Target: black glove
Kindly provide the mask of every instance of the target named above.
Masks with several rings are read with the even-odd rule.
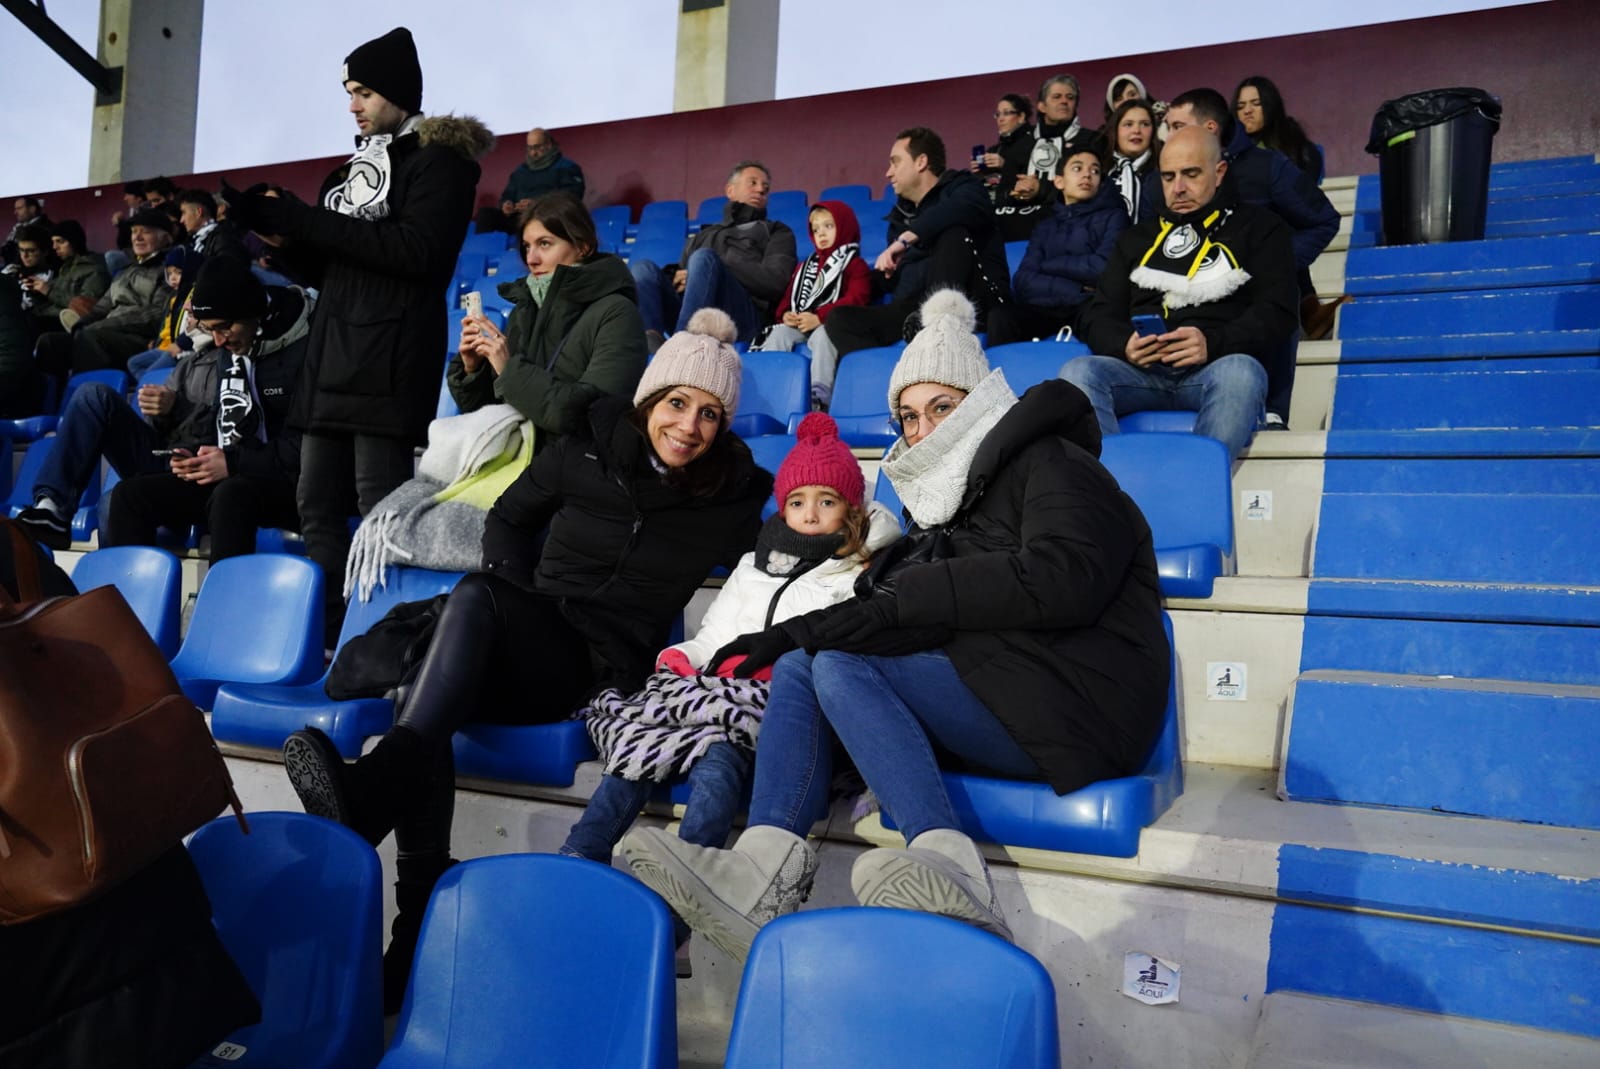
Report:
[[[760,670],[771,665],[784,654],[798,648],[800,644],[782,624],[762,631],[744,634],[735,638],[713,654],[707,667],[714,673],[729,658],[742,655],[745,659],[734,669],[734,678],[748,678]]]
[[[261,235],[270,236],[283,235],[291,229],[291,221],[297,212],[305,209],[304,202],[287,190],[278,190],[278,196],[267,196],[268,187],[264,182],[243,191],[233,190],[229,187],[223,188],[224,198],[229,206],[229,216],[237,225]]]
[[[803,617],[809,633],[804,644],[810,653],[823,649],[835,649],[857,652],[857,645],[886,630],[899,628],[898,602],[894,597],[881,594],[866,598],[855,598]]]

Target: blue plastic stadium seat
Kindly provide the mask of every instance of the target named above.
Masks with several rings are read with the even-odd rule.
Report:
[[[639,224],[635,234],[636,243],[654,244],[659,243],[676,242],[680,248],[686,239],[687,227],[684,220],[675,218],[655,218]]]
[[[904,344],[861,350],[844,355],[839,362],[829,411],[839,426],[841,440],[854,447],[887,447],[898,437],[888,410],[887,389],[892,370],[904,348]]]
[[[780,217],[797,214],[803,218],[808,211],[809,199],[807,193],[801,190],[780,190],[771,192],[768,197],[767,210],[769,217]]]
[[[176,368],[168,367],[149,370],[140,375],[134,385],[134,390],[148,386],[166,386]]]
[[[164,655],[169,659],[178,651],[181,614],[181,564],[177,557],[164,549],[148,546],[117,546],[99,549],[79,557],[70,576],[80,593],[107,585],[116,587]]]
[[[609,205],[591,209],[590,214],[597,229],[617,227],[626,227],[631,221],[631,209],[625,205]]]
[[[596,751],[581,720],[567,720],[549,724],[522,725],[480,722],[465,724],[453,738],[457,776],[506,782],[559,786],[572,786],[577,765],[596,757]]]
[[[225,559],[211,566],[200,589],[184,642],[171,666],[186,695],[200,708],[210,710],[218,687],[225,682],[283,684],[301,684],[313,681],[323,669],[323,576],[320,568],[306,558],[280,554],[256,554]]]
[[[1230,465],[1226,447],[1214,439],[1188,434],[1119,434],[1103,440],[1101,461],[1140,508],[1152,531],[1162,592],[1167,597],[1207,598],[1212,594],[1214,579],[1234,573],[1234,535]]]
[[[686,226],[688,217],[686,201],[681,200],[668,200],[664,201],[655,201],[644,205],[640,212],[637,226],[641,227],[659,220],[675,220]]]
[[[219,936],[262,1006],[261,1022],[236,1031],[198,1065],[230,1065],[335,1069],[374,1065],[382,1053],[384,1038],[381,965],[383,890],[381,863],[372,847],[348,828],[303,813],[249,813],[250,835],[243,835],[231,814],[201,827],[187,844],[210,900]]]
[[[975,839],[1011,846],[1129,858],[1138,853],[1141,830],[1165,812],[1183,791],[1177,699],[1177,672],[1175,654],[1164,722],[1154,748],[1142,769],[1135,775],[1098,782],[1066,795],[1058,795],[1046,784],[947,772],[942,775],[962,831]],[[1163,612],[1163,622],[1170,648],[1173,642],[1170,618]],[[886,811],[879,815],[885,827],[895,827]]]
[[[1003,368],[1008,385],[1019,395],[1038,383],[1059,378],[1062,366],[1069,360],[1089,353],[1091,349],[1084,343],[1076,340],[1058,341],[1051,339],[998,346],[988,349],[986,354],[992,367]]]
[[[494,263],[496,269],[495,276],[501,282],[524,276],[528,273],[521,248],[512,248],[504,251]]]
[[[664,238],[637,242],[625,248],[630,263],[648,260],[663,269],[679,260],[684,244],[683,238]]]
[[[904,528],[907,522],[904,515],[904,506],[893,486],[892,482],[880,467],[877,474],[874,488],[873,499],[887,509],[899,520]]]
[[[439,396],[436,408],[435,419],[441,419],[449,418],[460,414],[459,406],[449,389],[448,380],[448,366],[441,378]]]
[[[769,434],[746,439],[756,464],[776,476],[777,471],[783,460],[793,448],[798,440],[791,434]],[[770,495],[763,507],[762,519],[766,520],[777,511],[777,503]]]
[[[1128,413],[1118,418],[1119,429],[1125,434],[1134,433],[1152,433],[1192,434],[1198,413],[1192,411],[1158,410]]]
[[[785,433],[792,416],[806,414],[810,409],[810,363],[807,357],[796,352],[776,351],[746,352],[742,362],[742,378],[738,412],[729,426],[742,438]]]
[[[727,196],[719,195],[704,199],[700,204],[692,222],[699,226],[704,226],[716,224],[722,221],[724,210],[729,200]]]
[[[871,188],[864,184],[847,184],[833,186],[823,189],[817,197],[817,201],[833,200],[845,203],[853,209],[859,217],[873,201],[873,194]]]
[[[492,257],[481,252],[464,252],[458,255],[453,275],[457,278],[471,280],[482,276],[487,273],[489,263]]]
[[[60,416],[78,389],[93,382],[107,385],[120,394],[127,394],[131,388],[131,380],[125,372],[113,368],[76,373],[68,378],[58,406],[51,406],[55,396],[55,379],[47,376],[41,414],[18,419],[0,420],[0,435],[15,441],[34,441],[56,430]]]
[[[326,674],[314,682],[293,686],[229,683],[218,688],[212,709],[211,732],[220,741],[278,750],[289,734],[310,724],[325,732],[346,758],[359,757],[365,738],[384,733],[393,723],[393,702],[383,697],[336,701],[326,696]],[[391,568],[386,574],[387,584],[374,590],[372,599],[363,603],[358,597],[350,601],[337,644],[340,649],[354,636],[365,633],[397,604],[430,598],[452,590],[463,574],[411,568]]]
[[[1009,274],[1014,277],[1023,260],[1027,250],[1028,242],[1024,241],[1014,241],[1005,243],[1005,253]]]
[[[41,468],[56,442],[55,437],[47,437],[29,442],[16,475],[6,506],[8,515],[14,517],[23,509],[32,506],[34,490]],[[97,466],[92,473],[80,497],[73,524],[73,538],[84,541],[90,531],[85,531],[89,510],[97,505],[102,492],[100,471]]]
[[[496,256],[507,247],[512,237],[499,230],[482,233],[474,233],[465,239],[460,253],[470,255],[474,254],[486,257]]]
[[[382,1069],[453,1069],[457,1067],[559,1065],[570,1069],[668,1068],[678,1065],[673,943],[669,913],[660,899],[637,881],[606,866],[580,859],[548,855],[518,854],[468,860],[443,874],[429,904],[393,1045],[380,1064]]]
[[[1009,1069],[1053,1069],[1061,1063],[1055,989],[1046,969],[1029,953],[973,927],[945,917],[892,909],[849,908],[806,911],[778,918],[759,931],[743,974],[726,1058],[725,1069],[783,1066],[914,1066],[924,1069],[968,1069],[975,1066],[1003,1066]]]

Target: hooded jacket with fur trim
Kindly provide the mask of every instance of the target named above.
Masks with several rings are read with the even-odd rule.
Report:
[[[422,444],[437,404],[441,365],[448,350],[446,293],[471,214],[480,172],[477,160],[494,142],[492,133],[474,117],[438,116],[411,119],[387,145],[387,184],[382,207],[350,215],[325,206],[334,191],[346,186],[355,164],[347,162],[329,174],[314,206],[287,195],[277,198],[246,194],[229,200],[243,227],[289,239],[277,253],[290,274],[321,290],[294,414],[295,425],[305,431],[358,433]]]

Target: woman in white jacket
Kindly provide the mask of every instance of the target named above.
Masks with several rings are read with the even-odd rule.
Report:
[[[743,557],[713,602],[694,638],[661,651],[654,674],[640,693],[625,696],[613,689],[601,693],[582,713],[607,771],[582,817],[572,829],[560,852],[610,864],[613,847],[633,822],[654,786],[686,770],[691,793],[679,834],[690,843],[721,847],[744,800],[771,673],[769,667],[749,678],[733,678],[733,670],[744,657],[719,658],[716,653],[737,637],[848,599],[871,553],[900,536],[900,523],[881,505],[864,502],[864,481],[858,461],[839,439],[833,419],[815,412],[800,422],[796,445],[779,467],[774,490],[780,509],[763,527],[753,552]]]

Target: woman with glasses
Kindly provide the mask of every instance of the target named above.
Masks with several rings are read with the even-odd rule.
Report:
[[[981,155],[975,155],[971,167],[972,171],[986,176],[986,182],[996,203],[1002,203],[1008,195],[1017,175],[1026,169],[1033,142],[1033,131],[1030,125],[1031,107],[1024,95],[1012,93],[1004,95],[996,105],[993,116],[998,132],[997,143],[987,147]]]
[[[712,658],[744,653],[743,673],[776,661],[758,752],[747,829],[729,851],[695,847],[653,829],[635,828],[620,844],[635,873],[712,942],[742,960],[761,925],[799,907],[812,885],[819,859],[804,837],[829,785],[831,745],[836,737],[908,842],[907,849],[872,849],[857,857],[850,882],[862,905],[921,909],[954,917],[1009,939],[1008,908],[998,899],[978,846],[961,831],[941,776],[940,754],[984,775],[1043,781],[1063,795],[1100,779],[1132,774],[1147,758],[1160,730],[1170,666],[1150,531],[1138,508],[1097,460],[1100,436],[1088,400],[1066,381],[1050,380],[1016,398],[1000,370],[992,371],[974,333],[974,310],[964,295],[944,290],[923,304],[923,326],[892,372],[888,397],[902,434],[881,465],[912,518],[910,533],[875,556],[851,600],[736,640]]]

